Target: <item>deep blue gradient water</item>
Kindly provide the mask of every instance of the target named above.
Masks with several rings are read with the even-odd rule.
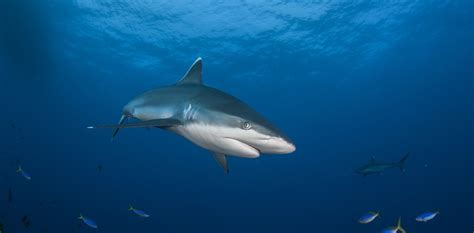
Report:
[[[59,1],[0,0],[0,130],[0,219],[6,233],[37,232],[186,232],[271,233],[284,232],[311,233],[378,232],[385,227],[394,225],[400,215],[406,232],[472,232],[474,227],[474,4],[472,0],[444,1],[152,1],[101,1],[87,0]],[[87,131],[86,125],[102,123],[117,123],[123,107],[131,98],[145,90],[177,82],[198,56],[203,58],[203,78],[206,85],[218,88],[245,101],[285,131],[296,144],[297,152],[286,155],[264,155],[257,159],[229,158],[231,174],[225,175],[209,153],[180,137],[161,130],[130,129],[121,131],[115,142],[110,142],[110,130]],[[411,153],[404,174],[395,168],[380,175],[363,177],[354,173],[356,168],[369,162],[373,155],[377,161],[398,161],[407,151]],[[359,225],[356,220],[368,210],[381,210],[381,217],[368,225]],[[440,209],[440,215],[428,224],[415,222],[415,217],[425,211]],[[80,213],[96,221],[99,229],[87,228],[76,219]],[[149,219],[139,218],[127,210],[130,204],[151,214]],[[18,163],[33,176],[29,182],[15,172]],[[31,226],[27,229],[20,223],[24,214],[30,218]],[[8,189],[12,189],[12,202],[7,201]]]

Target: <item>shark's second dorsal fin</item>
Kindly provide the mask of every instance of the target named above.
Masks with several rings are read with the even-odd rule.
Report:
[[[202,60],[199,56],[186,73],[176,84],[177,85],[196,84],[201,85],[202,83]]]

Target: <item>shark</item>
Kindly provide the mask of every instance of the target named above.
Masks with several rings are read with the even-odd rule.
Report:
[[[365,176],[373,174],[380,174],[389,169],[394,168],[398,168],[403,172],[404,172],[404,168],[405,162],[409,156],[408,152],[399,162],[389,163],[385,163],[377,162],[375,161],[375,157],[372,157],[369,163],[356,169],[355,172],[358,174]]]
[[[101,128],[113,128],[112,141],[121,128],[158,128],[175,133],[185,138],[198,146],[210,151],[214,158],[227,174],[229,172],[227,157],[232,156],[246,158],[257,158],[262,154],[289,154],[296,150],[295,144],[283,132],[255,110],[242,101],[231,95],[217,89],[204,85],[202,79],[202,58],[198,57],[181,79],[173,85],[161,87],[147,91],[135,97],[123,107],[122,114],[118,124],[89,126],[90,129]],[[131,118],[135,121],[130,122]]]

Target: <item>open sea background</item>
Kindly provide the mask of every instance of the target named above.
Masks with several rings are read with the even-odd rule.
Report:
[[[407,232],[473,232],[474,223],[474,0],[392,1],[201,1],[43,0],[0,0],[0,205],[0,219],[5,233],[40,232],[109,232],[172,233],[185,232],[270,233],[285,232],[308,233],[380,232],[385,227],[395,225],[399,215]],[[176,83],[198,56],[203,57],[203,79],[205,84],[220,89],[245,101],[285,131],[296,144],[297,152],[286,155],[264,155],[257,159],[229,158],[231,172],[226,176],[209,153],[178,136],[161,130],[130,129],[121,131],[115,142],[110,142],[110,130],[86,130],[87,125],[118,122],[122,107],[133,97],[146,89]],[[383,174],[363,177],[354,173],[356,168],[367,163],[373,155],[377,161],[396,162],[407,152],[411,153],[404,174],[395,168]],[[381,217],[368,225],[357,224],[357,219],[368,210],[381,210]],[[429,223],[418,223],[413,219],[421,212],[440,209],[440,215]],[[80,213],[95,220],[100,228],[91,229],[76,220]],[[139,218],[126,210],[130,204],[149,213],[149,219]],[[33,175],[29,182],[15,172],[17,163]],[[20,223],[23,215],[30,217],[31,225],[28,229]],[[7,199],[8,189],[12,189],[12,202]]]

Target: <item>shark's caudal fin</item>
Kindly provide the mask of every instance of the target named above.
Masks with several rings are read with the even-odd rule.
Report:
[[[196,84],[201,85],[202,83],[202,60],[199,56],[186,73],[176,84],[177,85]]]
[[[122,115],[120,119],[118,124],[121,125],[129,118],[125,115]],[[112,141],[113,141],[115,137],[120,129],[121,128],[115,128],[112,135],[111,140]]]
[[[159,119],[146,121],[142,121],[133,123],[126,124],[112,125],[105,125],[91,126],[87,127],[88,129],[103,128],[113,128],[117,129],[124,128],[134,128],[155,127],[169,127],[179,125],[181,125],[181,121],[172,118],[169,118],[165,119]]]
[[[404,168],[406,160],[407,160],[410,154],[411,153],[407,153],[398,163],[398,165],[401,171],[404,172],[405,170]]]
[[[224,169],[225,173],[227,173],[229,172],[226,156],[225,154],[214,152],[213,155],[214,159],[218,162],[220,166]]]

